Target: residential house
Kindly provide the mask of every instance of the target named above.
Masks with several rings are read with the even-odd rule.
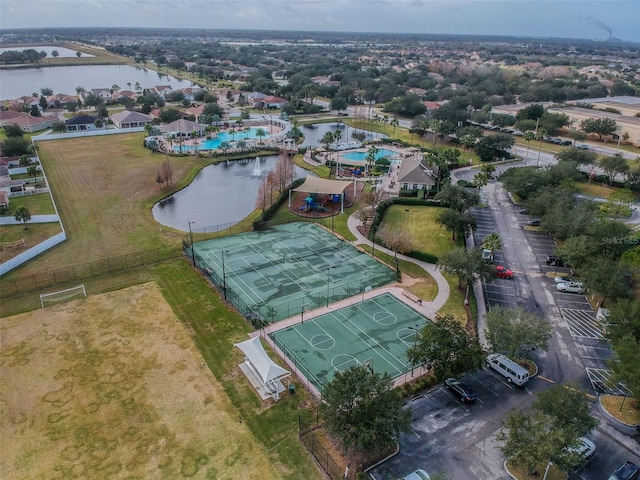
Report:
[[[189,118],[193,118],[197,121],[201,123],[205,123],[203,121],[203,112],[206,104],[202,104],[197,106],[193,106],[187,109],[185,113],[189,114]]]
[[[112,94],[111,90],[108,88],[95,88],[87,91],[80,92],[80,99],[84,102],[89,95],[91,94],[102,99],[106,102],[106,101],[111,100]]]
[[[9,194],[5,191],[0,191],[0,207],[8,208],[9,206]]]
[[[330,76],[317,76],[310,78],[312,82],[322,86],[330,86],[339,87],[342,85],[340,81],[330,80]]]
[[[284,107],[288,103],[286,99],[274,96],[268,96],[262,99],[261,106],[255,108],[272,109],[278,109]]]
[[[39,97],[27,96],[23,96],[9,101],[9,108],[18,111],[24,111],[24,108],[30,109],[34,104],[42,112],[42,108],[39,103],[40,101]]]
[[[417,154],[403,159],[398,172],[397,182],[402,189],[415,191],[424,190],[425,192],[429,190],[435,185],[437,178],[437,166],[433,165],[429,165],[425,162],[422,154]]]
[[[0,112],[0,126],[2,127],[13,124],[15,119],[24,115],[26,115],[22,112],[20,112],[13,110],[4,110]]]
[[[102,121],[102,118],[100,116],[86,115],[79,115],[65,121],[66,128],[68,132],[77,131],[90,131],[99,129],[95,124],[98,120]]]
[[[122,98],[129,98],[133,100],[136,100],[140,95],[139,93],[127,90],[123,90],[115,92],[111,95],[111,100],[117,102]]]
[[[152,123],[153,119],[150,115],[147,115],[140,112],[125,110],[114,114],[110,117],[116,128],[125,129],[130,128],[143,127],[148,124]]]
[[[10,124],[18,124],[24,132],[31,133],[43,130],[51,127],[59,118],[55,115],[45,115],[38,117],[33,117],[30,115],[25,113],[18,117],[12,120]]]
[[[190,100],[188,101],[193,102],[195,100],[194,95],[203,89],[199,87],[188,87],[182,89],[185,99]]]
[[[168,85],[163,85],[159,86],[153,86],[151,90],[161,96],[166,100],[168,99],[168,98],[174,91],[172,87]]]
[[[254,108],[260,108],[262,107],[257,105],[262,105],[262,100],[268,96],[264,94],[259,92],[253,92],[245,96],[247,102],[249,107]]]
[[[64,108],[65,104],[72,103],[78,103],[78,97],[76,96],[64,94],[55,94],[50,96],[46,97],[47,103],[47,108],[55,109],[59,109]]]

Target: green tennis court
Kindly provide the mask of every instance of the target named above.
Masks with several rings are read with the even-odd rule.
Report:
[[[396,281],[396,272],[349,243],[342,240],[315,224],[296,222],[267,229],[195,243],[193,247],[196,265],[206,274],[232,304],[257,326],[281,320],[358,294],[368,287],[374,288]]]
[[[354,365],[362,364],[367,365],[374,371],[380,373],[388,373],[393,379],[411,372],[412,366],[407,358],[406,350],[414,344],[417,332],[430,320],[388,292],[380,295],[271,333],[268,336],[296,368],[301,373],[321,392],[324,384],[331,381],[337,371],[344,371]]]

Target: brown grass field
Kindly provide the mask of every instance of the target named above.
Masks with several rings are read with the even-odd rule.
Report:
[[[0,440],[3,454],[0,458],[0,479],[103,478],[148,478],[257,479],[280,478],[208,368],[183,325],[178,320],[154,283],[146,283],[114,292],[94,296],[2,319],[1,391]]]
[[[159,228],[151,213],[153,203],[167,193],[154,181],[161,164],[169,157],[159,154],[153,154],[142,146],[145,133],[131,133],[114,135],[39,142],[39,155],[52,188],[53,195],[67,233],[68,240],[51,251],[40,256],[37,262],[32,262],[20,270],[20,275],[63,267],[69,264],[69,258],[75,259],[74,264],[178,243],[183,234],[166,227]],[[174,185],[184,180],[202,160],[191,157],[171,157]]]

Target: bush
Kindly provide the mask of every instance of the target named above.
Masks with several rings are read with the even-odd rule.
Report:
[[[279,196],[277,200],[258,217],[252,223],[254,230],[259,230],[263,227],[265,222],[269,221],[281,206],[288,200],[289,194],[289,190],[296,188],[304,183],[305,178],[300,178],[295,180],[290,184],[288,188],[283,191]]]
[[[428,263],[435,264],[438,262],[439,258],[438,256],[425,252],[414,250],[405,254],[408,256]]]

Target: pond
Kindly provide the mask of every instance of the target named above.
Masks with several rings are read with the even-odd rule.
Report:
[[[47,87],[52,89],[54,94],[61,93],[76,95],[76,87],[82,87],[88,90],[95,88],[109,88],[116,83],[122,89],[129,89],[130,82],[132,91],[137,81],[142,89],[160,85],[170,85],[174,90],[193,86],[192,81],[182,80],[144,68],[127,65],[83,65],[81,66],[68,66],[16,69],[0,69],[0,99],[6,100],[28,95]]]
[[[187,187],[155,205],[152,210],[153,216],[160,224],[184,231],[189,231],[189,222],[192,222],[192,231],[214,230],[217,225],[238,223],[254,211],[261,181],[275,165],[278,158],[277,154],[244,160],[225,162],[205,167],[197,175],[192,183]],[[296,178],[306,177],[310,172],[296,166]]]

